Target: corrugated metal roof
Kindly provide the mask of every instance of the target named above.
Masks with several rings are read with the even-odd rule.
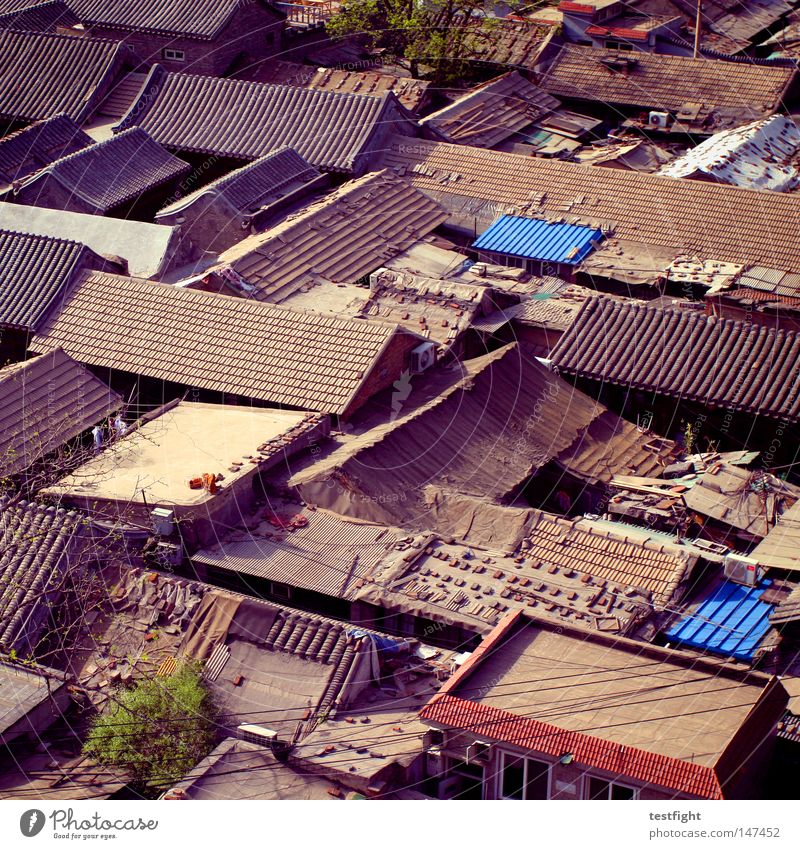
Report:
[[[475,249],[545,261],[557,262],[572,265],[580,263],[603,237],[602,231],[586,226],[551,222],[547,220],[505,215],[492,224],[471,246]]]
[[[764,580],[756,587],[748,587],[726,581],[715,587],[705,598],[698,602],[692,611],[666,632],[668,639],[706,651],[747,661],[752,660],[760,642],[770,628],[769,616],[775,606],[761,601],[762,594],[773,583],[769,580]]]

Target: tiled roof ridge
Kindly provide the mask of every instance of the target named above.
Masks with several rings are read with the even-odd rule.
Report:
[[[625,775],[648,784],[653,784],[708,799],[722,799],[723,795],[718,776],[713,768],[638,748],[617,743],[578,731],[568,731],[551,724],[443,692],[423,708],[420,714],[421,719],[464,731],[468,731],[522,748],[542,752],[557,757],[570,750],[578,763],[619,775]]]
[[[44,172],[48,172],[56,169],[63,164],[104,149],[115,142],[119,139],[126,138],[139,134],[143,136],[152,143],[159,144],[147,132],[140,127],[133,126],[100,141],[94,142],[90,147],[84,148],[62,157],[46,166],[30,176],[25,182],[39,176]]]
[[[639,538],[635,535],[628,536],[621,530],[591,525],[591,520],[587,520],[583,517],[577,517],[569,518],[548,514],[544,511],[537,511],[542,514],[541,518],[552,523],[569,529],[569,536],[581,534],[608,539],[637,548],[644,549],[678,560],[691,559],[692,555],[688,552],[674,550],[664,543],[655,541],[648,538]],[[587,526],[581,527],[581,522],[587,522]]]
[[[30,241],[39,242],[46,242],[63,245],[77,246],[85,251],[91,250],[85,244],[76,240],[43,234],[39,234],[10,229],[0,228],[0,236],[5,235],[23,238]]]
[[[268,162],[296,157],[306,165],[303,169],[291,173],[275,186],[280,187],[309,173],[320,174],[319,170],[309,163],[290,145],[284,145],[279,148],[264,155],[204,185],[185,196],[162,207],[158,212],[165,212],[173,208],[177,209],[187,204],[190,200],[205,194],[214,192],[224,194],[224,190],[235,184],[250,173]]]
[[[31,30],[22,30],[8,29],[2,31],[1,35],[6,33],[12,35],[25,36],[29,39],[51,40],[52,39],[64,41],[75,42],[77,36],[56,32],[42,32]],[[124,50],[125,46],[122,41],[109,38],[93,37],[84,40],[98,46],[103,44],[108,45],[114,45]],[[45,5],[43,4],[36,4],[32,2],[31,5]]]
[[[798,197],[793,193],[764,192],[764,190],[717,182],[681,180],[658,173],[636,172],[621,172],[614,172],[613,176],[638,182],[644,186],[649,182],[657,182],[663,185],[680,185],[683,189],[698,193],[717,194],[721,200],[730,193],[742,193],[749,194],[764,200],[765,195],[769,195],[769,201],[777,203],[796,203]],[[582,171],[587,178],[587,185],[591,185],[591,175],[596,176],[597,166],[589,164],[556,160],[542,160],[507,151],[478,149],[479,155],[484,158],[513,163],[527,162],[532,159],[536,162],[544,163],[545,167],[554,169],[560,167],[578,173]],[[523,217],[552,218],[559,215],[565,218],[570,215],[583,219],[590,217],[590,212],[574,213],[570,210],[552,211],[540,211],[507,213]],[[447,141],[420,139],[415,143],[424,146],[430,146],[430,152],[447,147],[457,154],[460,148],[463,152],[465,146]],[[386,150],[391,152],[393,144],[407,142],[406,137],[394,135],[386,145]],[[435,166],[425,164],[420,167],[433,171],[437,170]],[[543,196],[548,194],[547,186],[543,184],[540,192]],[[396,171],[396,166],[388,165],[384,166]]]
[[[68,509],[57,505],[45,504],[33,500],[25,499],[16,499],[11,495],[0,496],[0,512],[8,510],[14,510],[18,512],[29,511],[73,517],[78,520],[84,516],[78,509]]]

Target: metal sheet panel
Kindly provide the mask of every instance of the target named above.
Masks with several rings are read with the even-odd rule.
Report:
[[[719,585],[697,605],[693,612],[682,619],[666,633],[668,639],[709,652],[748,661],[753,659],[756,649],[770,627],[769,616],[775,606],[761,601],[761,595],[771,584],[771,580],[764,580],[756,587],[748,587],[726,581]]]
[[[546,220],[505,215],[493,223],[471,246],[476,249],[532,259],[575,265],[583,260],[603,237],[601,230],[580,225],[555,223]]]

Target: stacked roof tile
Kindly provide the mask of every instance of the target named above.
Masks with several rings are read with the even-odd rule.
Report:
[[[16,132],[0,140],[0,182],[9,184],[16,180],[21,180],[37,170],[61,158],[94,144],[93,140],[85,133],[67,116],[62,114],[36,123]]]
[[[49,205],[46,189],[49,181],[56,181],[84,211],[103,214],[133,200],[158,187],[173,182],[190,171],[192,166],[171,154],[140,128],[133,128],[58,160],[27,179],[15,192],[25,202],[34,205]]]
[[[30,651],[43,634],[50,609],[62,596],[73,568],[77,566],[76,547],[80,537],[81,519],[76,513],[25,502],[12,503],[6,497],[0,500],[0,647],[7,651],[15,650],[20,654]]]
[[[778,109],[783,96],[796,73],[795,69],[719,61],[637,51],[621,56],[605,49],[568,44],[563,46],[541,79],[541,86],[552,95],[594,101],[607,104],[630,105],[677,112],[687,103],[696,103],[719,110],[739,125],[766,115]]]
[[[51,353],[0,369],[0,475],[12,475],[29,468],[33,463],[102,420],[107,414],[120,409],[123,403],[121,397],[81,365],[70,358],[59,348]]]
[[[257,69],[257,77],[259,81],[322,90],[376,96],[380,96],[387,92],[394,93],[402,105],[412,111],[417,111],[425,99],[429,82],[408,77],[401,77],[383,72],[366,70],[357,71],[333,67],[317,67],[272,59]]]
[[[800,333],[721,319],[687,310],[661,309],[603,298],[589,299],[553,352],[552,359],[562,373],[654,392],[673,397],[796,422],[800,419]]]
[[[458,143],[490,148],[495,146],[559,107],[559,101],[530,82],[518,72],[514,71],[476,87],[449,105],[425,117],[420,123],[432,126],[449,140]]]
[[[99,25],[105,28],[191,37],[206,40],[213,39],[231,20],[245,4],[244,0],[171,0],[167,4],[161,0],[70,0],[70,4],[84,25]]]
[[[794,271],[800,263],[800,248],[794,223],[800,216],[800,197],[794,194],[768,193],[709,183],[678,180],[631,171],[600,168],[436,142],[420,142],[410,145],[396,138],[381,163],[394,168],[455,213],[482,217],[490,223],[497,217],[498,203],[517,214],[559,216],[572,223],[611,226],[614,238],[675,249],[675,253],[731,262],[756,263],[775,269]]]
[[[447,213],[437,203],[391,172],[384,171],[367,175],[347,183],[332,193],[262,234],[243,240],[221,255],[220,263],[231,268],[253,288],[252,295],[260,300],[279,302],[302,286],[317,282],[354,283],[428,234],[446,219]]]
[[[365,170],[368,151],[380,143],[384,133],[399,129],[402,124],[412,127],[409,116],[393,94],[387,93],[378,98],[365,95],[312,90],[288,86],[272,85],[221,78],[169,73],[155,65],[142,92],[118,127],[126,128],[137,124],[170,149],[252,160],[284,146],[291,147],[312,164],[325,170],[349,172]]]
[[[58,314],[51,317],[30,344],[33,351],[46,352],[60,346],[78,361],[97,367],[115,369],[296,408],[335,413],[345,412],[395,331],[395,327],[309,315],[247,299],[225,296],[96,272],[77,285]]]
[[[64,112],[80,124],[93,113],[127,60],[129,51],[122,43],[108,40],[83,38],[48,33],[4,31],[0,34],[0,120],[25,122],[40,120]]]
[[[0,0],[0,29],[10,29],[22,31],[54,32],[58,26],[71,26],[77,23],[77,18],[63,0]]]
[[[0,230],[0,326],[23,330],[34,330],[38,325],[56,298],[63,293],[82,271],[88,268],[103,268],[103,260],[83,245],[73,241]]]

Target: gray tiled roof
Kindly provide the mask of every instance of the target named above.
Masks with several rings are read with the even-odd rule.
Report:
[[[555,96],[673,111],[679,110],[687,102],[702,103],[736,117],[736,124],[746,123],[777,109],[783,94],[796,73],[793,68],[758,66],[745,62],[738,63],[635,51],[635,56],[628,57],[632,63],[621,68],[611,66],[617,53],[605,49],[570,44],[563,46],[541,79],[541,86]]]
[[[77,23],[77,18],[63,0],[0,0],[0,29],[9,29],[29,31],[52,32],[59,26],[71,26]]]
[[[63,112],[79,122],[90,115],[104,93],[104,84],[123,65],[123,58],[130,51],[122,44],[111,40],[83,38],[47,33],[4,31],[0,33],[0,119],[18,121],[35,121]]]
[[[551,357],[561,373],[654,392],[672,397],[797,422],[800,418],[800,333],[724,319],[679,309],[660,309],[596,296],[586,301],[579,314],[559,342]]]
[[[391,131],[391,125],[405,122],[412,126],[408,113],[390,92],[380,97],[323,91],[195,75],[169,73],[155,65],[139,97],[117,127],[122,128],[139,125],[161,144],[175,150],[245,159],[255,159],[284,146],[292,147],[309,162],[322,169],[347,172],[358,170],[377,133]]]
[[[335,191],[264,232],[241,241],[220,255],[220,262],[228,265],[254,288],[253,297],[277,304],[302,287],[321,280],[337,283],[354,283],[431,232],[448,218],[445,210],[429,197],[389,171],[371,173],[346,183]]]
[[[43,633],[50,607],[57,604],[64,591],[68,574],[75,562],[70,563],[80,529],[80,517],[76,513],[23,501],[12,504],[5,498],[0,500],[0,648],[28,653]]]
[[[143,31],[167,34],[189,36],[201,39],[213,39],[241,8],[250,4],[244,0],[158,0],[69,0],[71,6],[83,23],[128,31]],[[274,14],[277,20],[281,15],[273,8]],[[262,6],[269,7],[269,3],[263,2]]]
[[[72,241],[0,230],[0,327],[33,330],[40,322],[53,300],[63,291],[82,269],[93,267],[102,267],[102,260],[81,244]]]
[[[36,204],[36,194],[43,181],[54,179],[86,204],[102,214],[163,184],[176,180],[191,170],[191,166],[171,154],[139,127],[124,132],[56,161],[27,180],[19,190],[24,193],[24,202]]]
[[[237,169],[173,203],[163,209],[160,214],[167,214],[186,208],[201,196],[222,198],[229,206],[242,213],[254,211],[268,204],[270,200],[280,197],[287,187],[312,180],[321,175],[319,171],[291,148],[283,148],[266,155],[241,168]]]
[[[65,156],[94,144],[93,140],[68,116],[61,114],[34,124],[4,138],[0,139],[0,181],[9,184],[13,181],[23,179],[35,171]]]
[[[295,586],[336,597],[341,597],[372,570],[399,541],[400,532],[394,528],[362,522],[349,522],[328,511],[303,510],[302,514],[309,524],[282,536],[272,527],[266,532],[235,532],[215,546],[196,552],[192,559],[207,566]],[[329,544],[335,539],[336,545]]]
[[[59,348],[51,353],[0,369],[0,476],[12,475],[29,468],[33,463],[102,420],[108,414],[121,408],[123,399],[84,367],[70,358]]]
[[[78,361],[97,367],[118,369],[154,378],[247,397],[294,408],[335,413],[344,413],[380,358],[397,326],[321,317],[250,300],[95,272],[74,288],[61,311],[47,320],[31,344],[32,351],[45,352],[60,346]]]

